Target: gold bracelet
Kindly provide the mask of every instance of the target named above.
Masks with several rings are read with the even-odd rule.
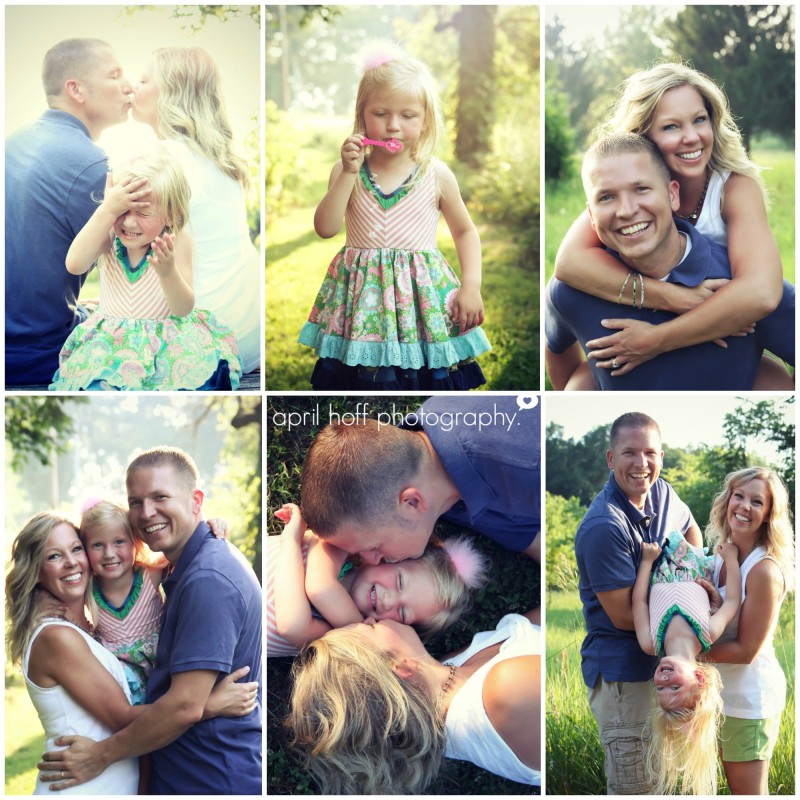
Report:
[[[634,274],[631,270],[626,277],[624,281],[620,290],[618,301],[618,305],[623,305],[623,294],[627,285],[627,284],[630,279],[632,274]]]

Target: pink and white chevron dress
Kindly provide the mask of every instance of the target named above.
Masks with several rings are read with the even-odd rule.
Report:
[[[331,263],[308,320],[301,331],[299,342],[313,348],[321,358],[335,359],[347,365],[359,365],[374,368],[394,366],[411,370],[445,368],[470,360],[492,348],[480,326],[461,332],[453,318],[453,304],[461,283],[437,247],[436,237],[439,214],[436,161],[410,188],[408,182],[386,197],[374,182],[365,161],[357,180],[345,214],[346,243]]]

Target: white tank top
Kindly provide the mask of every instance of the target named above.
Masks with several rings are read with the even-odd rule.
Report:
[[[31,648],[37,636],[49,625],[60,625],[68,627],[82,636],[87,643],[92,654],[110,673],[130,701],[130,696],[122,665],[110,652],[77,627],[63,620],[47,619],[33,633],[26,647],[22,664],[23,673],[28,691],[45,733],[45,750],[59,750],[53,743],[55,738],[62,735],[82,735],[97,741],[110,737],[113,731],[96,719],[74,700],[62,686],[41,687],[32,682],[28,676],[28,668]],[[116,762],[108,767],[100,776],[81,785],[55,793],[49,790],[50,783],[43,783],[37,778],[34,794],[46,794],[52,797],[63,794],[136,794],[138,789],[138,760],[134,758]]]
[[[785,706],[786,680],[774,651],[773,638],[778,619],[777,609],[768,635],[754,661],[749,664],[715,664],[723,681],[722,695],[725,715],[745,719],[765,719],[779,714]],[[773,560],[763,547],[757,547],[750,553],[741,566],[742,590],[742,603],[745,603],[747,578],[750,571],[756,564],[765,559]],[[741,607],[718,640],[719,643],[736,640]],[[714,583],[718,583],[723,560],[716,555],[714,567]],[[720,593],[725,599],[725,586],[719,588]]]
[[[721,210],[722,197],[724,186],[731,173],[729,170],[721,173],[713,172],[711,177],[702,209],[695,228],[708,238],[727,249],[727,226],[722,217]]]
[[[521,615],[509,614],[501,619],[495,630],[476,634],[467,650],[448,660],[458,666],[464,663],[475,654],[502,641],[499,652],[489,661],[472,674],[451,701],[446,718],[446,757],[468,761],[510,780],[529,785],[540,785],[540,772],[524,765],[493,727],[483,705],[482,693],[485,680],[492,667],[499,662],[516,656],[541,654],[541,629]],[[540,720],[531,720],[531,725],[538,725]]]

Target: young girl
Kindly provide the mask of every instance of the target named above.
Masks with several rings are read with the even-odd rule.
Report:
[[[598,366],[614,370],[612,374],[623,374],[663,352],[747,331],[759,319],[759,335],[768,350],[789,363],[794,364],[793,307],[784,315],[769,314],[778,307],[784,290],[780,255],[767,218],[764,188],[757,167],[749,158],[724,93],[711,78],[685,65],[667,63],[636,73],[627,79],[608,128],[645,135],[657,145],[680,188],[679,217],[716,242],[728,248],[733,280],[723,286],[689,288],[644,277],[634,298],[630,290],[630,271],[602,248],[587,213],[582,214],[566,234],[556,258],[555,276],[572,287],[606,300],[674,312],[680,316],[656,327],[637,321],[612,321],[606,326],[623,330],[588,343]],[[772,359],[763,359],[754,388],[794,388],[787,371]],[[591,389],[595,386],[585,362],[567,383],[566,389]],[[627,283],[628,292],[619,291]]]
[[[454,174],[432,155],[441,131],[439,104],[433,80],[426,66],[392,45],[382,44],[366,58],[356,100],[354,133],[346,139],[330,177],[328,191],[315,212],[315,229],[323,239],[337,235],[345,218],[347,242],[333,260],[299,340],[320,355],[310,380],[315,389],[470,389],[486,382],[474,358],[491,349],[480,325],[484,318],[481,294],[481,253],[479,236],[463,202]],[[461,267],[461,284],[435,244],[440,210],[452,234]],[[393,149],[368,144],[366,139],[393,144]]]
[[[189,188],[181,169],[161,146],[110,175],[102,203],[75,239],[68,252],[66,265],[71,274],[84,274],[100,258],[100,301],[98,310],[72,332],[63,347],[51,390],[151,390],[236,389],[242,371],[235,338],[230,329],[218,324],[210,313],[193,309],[191,242],[183,230],[188,217]]]
[[[638,640],[643,652],[661,657],[653,679],[658,703],[651,716],[651,736],[646,757],[646,764],[657,794],[676,794],[680,785],[683,793],[714,795],[717,789],[717,733],[722,706],[720,675],[711,664],[697,661],[698,654],[707,652],[739,610],[741,595],[737,546],[730,543],[719,544],[718,550],[727,567],[726,600],[712,616],[707,592],[695,579],[711,579],[713,556],[706,556],[703,550],[688,543],[680,532],[672,531],[663,545],[642,542],[642,555],[632,596],[633,615]]]
[[[147,679],[154,666],[164,603],[161,582],[163,571],[168,565],[162,555],[159,560],[132,532],[126,510],[115,503],[105,500],[90,500],[83,506],[80,531],[94,577],[91,596],[97,608],[93,616],[96,621],[95,631],[101,643],[121,661],[134,704],[145,703]]]
[[[155,663],[164,604],[161,581],[169,562],[160,554],[154,554],[131,530],[127,510],[113,501],[92,498],[85,502],[82,509],[80,533],[94,577],[92,588],[94,631],[100,642],[122,662],[133,704],[144,704],[148,678]],[[221,519],[210,519],[208,523],[216,537],[225,538],[228,525]]]
[[[267,657],[296,655],[303,645],[320,637],[327,631],[369,618],[388,619],[413,625],[429,635],[442,630],[468,611],[472,593],[486,584],[487,562],[464,537],[430,545],[419,559],[408,559],[394,563],[354,567],[347,554],[308,533],[298,507],[288,503],[275,514],[287,524],[281,536],[268,537],[267,614]]]

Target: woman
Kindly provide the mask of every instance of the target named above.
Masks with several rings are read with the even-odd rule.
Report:
[[[26,524],[15,541],[12,550],[12,568],[6,580],[7,617],[10,621],[9,648],[12,662],[21,663],[27,689],[45,731],[47,751],[54,749],[54,738],[67,733],[81,735],[97,740],[105,739],[134,720],[143,708],[131,706],[123,669],[115,657],[92,638],[85,608],[90,596],[90,575],[87,556],[76,529],[70,521],[51,512],[40,512]],[[63,791],[78,794],[136,794],[138,787],[138,765],[135,758],[114,763],[99,777],[81,786]],[[37,608],[41,599],[36,587],[46,590],[67,608],[63,618],[44,618]],[[34,794],[48,794],[49,787],[38,775]]]
[[[84,736],[97,741],[107,738],[133,721],[147,706],[131,706],[128,686],[122,666],[113,654],[95,641],[87,611],[92,596],[88,557],[72,521],[47,510],[36,515],[26,523],[12,546],[12,566],[6,581],[6,613],[9,623],[8,646],[13,663],[21,663],[26,685],[45,732],[47,751],[55,750],[54,739],[65,734]],[[62,789],[60,793],[83,794],[136,794],[140,782],[137,759],[127,759],[112,764],[98,777],[81,785]],[[206,716],[239,715],[247,711],[235,698],[245,696],[244,685],[222,680],[212,693],[206,705]],[[51,772],[37,776],[34,794],[48,794],[52,781],[70,780],[64,773]],[[46,609],[55,605],[64,610],[57,618]]]
[[[685,65],[669,63],[638,72],[627,79],[608,128],[645,135],[656,143],[680,189],[680,206],[676,215],[728,249],[733,280],[715,291],[702,285],[693,289],[644,277],[638,296],[631,297],[628,269],[602,249],[585,212],[567,232],[556,257],[555,276],[577,289],[602,298],[627,305],[639,304],[680,314],[675,320],[656,326],[638,321],[625,321],[621,331],[589,343],[598,366],[614,370],[614,374],[624,374],[662,352],[746,331],[777,307],[783,291],[781,257],[768,223],[764,191],[757,167],[749,160],[723,91],[707,76]],[[794,388],[786,370],[770,358],[762,361],[754,388]],[[568,389],[595,388],[585,364],[567,385]],[[771,347],[781,357],[793,362],[793,353],[776,344]],[[780,332],[766,341],[781,341]],[[629,292],[619,291],[627,281]]]
[[[505,616],[494,631],[476,634],[469,648],[441,664],[429,655],[413,628],[391,621],[363,623],[333,630],[305,648],[293,668],[294,683],[289,724],[294,733],[293,744],[303,751],[308,767],[324,793],[421,793],[436,776],[443,756],[470,761],[505,778],[530,785],[540,784],[540,632],[537,611],[525,617],[514,614]]]
[[[715,498],[706,532],[709,545],[713,547],[720,542],[732,542],[738,547],[742,581],[742,603],[740,611],[711,649],[710,656],[716,663],[723,682],[722,696],[726,718],[721,728],[720,738],[723,767],[732,794],[767,794],[770,758],[778,735],[785,698],[786,680],[775,655],[773,637],[782,601],[787,591],[791,590],[794,572],[794,545],[787,490],[774,471],[761,467],[752,467],[732,473],[727,477],[723,491]],[[725,568],[721,558],[716,556],[714,580],[724,598]]]
[[[232,149],[232,132],[222,96],[219,71],[210,56],[200,48],[164,48],[154,51],[152,64],[145,70],[133,96],[132,115],[137,121],[149,124],[184,170],[191,189],[188,229],[194,244],[194,286],[197,308],[210,310],[226,325],[234,330],[246,373],[259,369],[261,336],[259,311],[260,279],[259,254],[250,242],[244,193],[249,181],[248,164]]]

